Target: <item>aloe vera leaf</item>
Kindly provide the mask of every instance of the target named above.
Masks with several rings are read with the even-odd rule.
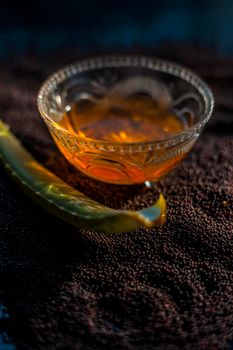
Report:
[[[127,210],[115,210],[107,207],[89,198],[82,193],[70,186],[44,167],[32,157],[30,153],[21,145],[19,141],[10,131],[9,126],[0,120],[0,158],[9,174],[28,195],[39,204],[53,214],[62,219],[71,225],[80,228],[86,228],[95,231],[110,233],[118,233],[131,231],[141,226],[152,227],[161,225],[165,221],[166,207],[166,202],[162,194],[156,203],[151,207],[139,211]]]

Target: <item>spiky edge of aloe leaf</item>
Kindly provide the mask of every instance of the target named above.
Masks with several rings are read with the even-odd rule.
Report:
[[[141,226],[149,227],[158,226],[162,224],[165,218],[166,208],[166,202],[162,194],[156,203],[152,207],[137,211],[127,210],[115,210],[107,207],[89,198],[82,193],[70,186],[44,167],[32,157],[30,153],[23,147],[19,141],[10,131],[9,126],[0,120],[0,158],[6,169],[11,176],[26,193],[40,205],[51,213],[62,219],[71,225],[80,228],[86,228],[94,231],[110,233],[118,233],[131,231]]]

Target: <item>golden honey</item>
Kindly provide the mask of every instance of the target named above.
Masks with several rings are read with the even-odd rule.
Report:
[[[105,153],[104,156],[102,151],[97,148],[89,150],[84,145],[72,156],[61,143],[57,142],[60,149],[69,161],[90,176],[103,181],[120,184],[141,183],[145,181],[152,181],[156,180],[165,174],[179,162],[183,158],[184,153],[170,156],[166,154],[165,150],[150,151],[144,152],[133,151],[126,155],[117,145],[149,142],[162,140],[178,134],[188,127],[186,119],[164,106],[160,106],[151,98],[147,96],[135,96],[130,98],[114,97],[109,97],[96,101],[84,100],[69,107],[63,117],[59,124],[65,129],[78,136],[89,141],[108,142],[112,143],[114,152]]]

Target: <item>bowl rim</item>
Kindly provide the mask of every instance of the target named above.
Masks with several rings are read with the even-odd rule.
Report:
[[[166,59],[163,59],[153,56],[129,54],[117,54],[113,55],[100,55],[85,59],[81,59],[62,68],[56,71],[48,77],[40,87],[37,98],[37,105],[40,113],[47,125],[53,125],[57,130],[61,130],[65,134],[74,136],[82,144],[91,145],[95,144],[96,147],[101,149],[101,146],[120,146],[127,150],[134,146],[156,146],[156,148],[161,148],[165,146],[173,146],[191,138],[202,129],[212,115],[214,108],[214,97],[210,88],[198,75],[188,68],[184,66]],[[45,98],[57,85],[68,79],[73,75],[85,72],[99,68],[111,68],[114,67],[138,67],[150,69],[156,71],[166,73],[181,78],[194,87],[202,97],[205,107],[200,116],[200,120],[190,127],[177,134],[158,140],[153,140],[141,142],[129,142],[125,143],[116,141],[102,140],[84,137],[66,129],[61,126],[46,113]]]

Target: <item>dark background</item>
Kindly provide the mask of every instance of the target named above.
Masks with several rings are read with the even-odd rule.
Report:
[[[100,334],[93,335],[87,316],[93,310],[100,314],[98,328],[102,330],[102,320],[114,318],[110,305],[101,290],[104,285],[115,295],[116,305],[125,305],[127,323],[130,315],[141,313],[150,337],[158,323],[164,325],[159,337],[174,335],[164,321],[163,310],[163,303],[167,304],[167,292],[172,284],[171,297],[175,300],[173,305],[182,305],[180,313],[176,311],[175,316],[182,318],[186,312],[190,329],[188,340],[191,349],[201,349],[192,345],[192,341],[206,341],[210,350],[220,348],[209,345],[211,341],[228,341],[232,350],[232,316],[233,304],[232,291],[227,287],[233,282],[232,263],[232,236],[228,226],[230,206],[222,209],[221,203],[232,198],[230,191],[230,166],[232,138],[232,104],[233,0],[171,0],[167,1],[95,0],[39,0],[23,1],[1,0],[0,5],[0,48],[1,68],[0,91],[0,113],[11,120],[33,120],[38,118],[35,101],[39,86],[46,76],[72,56],[61,49],[84,53],[142,49],[146,52],[162,46],[169,50],[169,56],[197,71],[213,88],[219,108],[206,134],[210,141],[207,148],[204,140],[179,171],[175,184],[168,185],[170,211],[168,224],[159,239],[157,233],[139,232],[134,236],[113,239],[108,246],[102,237],[83,232],[77,242],[67,239],[68,227],[49,217],[21,193],[1,171],[0,182],[0,253],[0,350],[32,349],[36,343],[44,349],[68,349],[69,343],[75,343],[73,348],[78,349],[77,340],[87,350],[85,344],[92,341],[100,347],[110,338],[109,344],[128,341],[133,343],[135,336],[118,338],[118,328],[108,331],[109,322]],[[127,286],[128,282],[141,283],[141,257],[144,253],[143,267],[145,272],[144,287],[155,294],[141,294],[137,299]],[[200,283],[204,306],[211,311],[203,314],[198,298],[194,299]],[[181,275],[173,275],[173,262],[177,260],[180,265],[178,269]],[[186,167],[190,165],[194,170],[193,181],[186,180],[191,176]],[[43,61],[36,53],[53,52]],[[138,317],[133,318],[127,327],[134,329]],[[176,340],[178,345],[185,341],[182,335],[178,334]],[[125,300],[118,291],[118,285],[124,287]],[[230,58],[215,61],[216,53]],[[214,311],[220,304],[219,317],[214,318]],[[208,215],[209,223],[203,220],[199,213]],[[200,58],[199,54],[204,49],[208,58]],[[177,44],[180,48],[175,56],[172,50]],[[113,270],[116,282],[107,274]],[[19,56],[27,51],[37,55]],[[189,276],[196,278],[194,287],[190,281]],[[161,287],[164,293],[162,297],[156,293]],[[132,252],[132,262],[128,257],[125,252]],[[174,244],[178,249],[175,258],[173,252]],[[81,294],[90,288],[92,294]],[[103,267],[103,273],[99,275],[99,265]],[[144,333],[142,340],[151,339]],[[195,159],[202,159],[199,164],[195,164]],[[107,311],[101,315],[104,304]],[[148,319],[144,309],[152,316]],[[218,231],[220,224],[222,228],[221,236]],[[140,278],[135,280],[135,270]],[[198,338],[195,333],[197,328],[200,333]],[[85,330],[79,340],[80,330]],[[21,130],[31,130],[26,128],[24,123]],[[212,291],[219,294],[212,298]],[[77,284],[82,292],[77,293]],[[140,331],[136,341],[140,341]],[[85,269],[81,273],[79,266]]]
[[[12,1],[2,1],[0,7],[0,55],[13,54],[27,50],[36,51],[43,51],[56,48],[67,47],[75,47],[85,51],[91,49],[92,51],[96,48],[111,49],[138,47],[148,48],[170,43],[187,44],[216,49],[223,54],[231,54],[233,50],[233,0],[203,0],[135,1],[81,0],[40,0],[28,2]]]

